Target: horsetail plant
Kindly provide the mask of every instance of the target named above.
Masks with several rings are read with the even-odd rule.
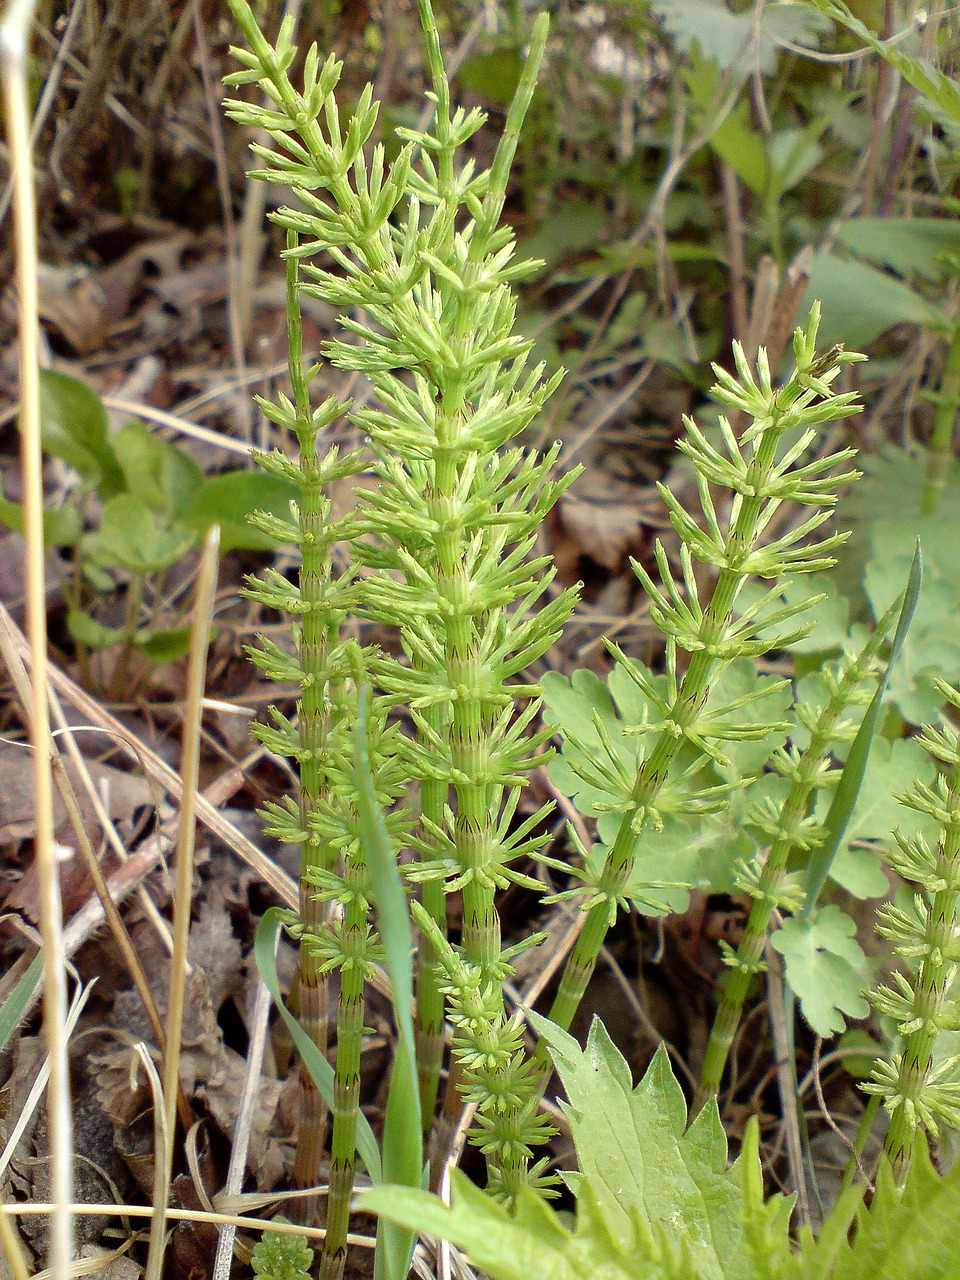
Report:
[[[537,833],[549,807],[513,824],[526,776],[541,760],[546,733],[530,730],[540,708],[538,689],[515,679],[554,642],[574,606],[575,590],[567,590],[542,603],[554,579],[549,556],[531,556],[540,524],[576,473],[551,480],[558,447],[541,455],[510,445],[533,419],[557,383],[526,367],[529,345],[513,334],[515,306],[510,286],[527,267],[514,265],[512,234],[498,226],[521,121],[531,98],[548,26],[543,18],[534,27],[531,52],[490,172],[474,175],[470,163],[457,170],[456,152],[479,125],[478,115],[450,114],[449,91],[428,7],[423,5],[437,114],[431,135],[411,135],[423,162],[415,177],[416,200],[431,209],[421,256],[426,268],[411,293],[412,321],[390,328],[374,283],[356,274],[347,293],[341,281],[329,281],[323,295],[362,306],[386,331],[364,330],[365,347],[338,348],[335,360],[368,373],[379,405],[357,416],[370,433],[379,485],[365,497],[364,526],[373,538],[358,552],[377,573],[365,581],[364,613],[398,627],[408,663],[384,659],[375,676],[390,700],[409,707],[418,736],[407,744],[407,766],[421,788],[420,824],[414,844],[420,859],[408,876],[423,885],[424,906],[442,936],[446,921],[445,896],[463,893],[463,956],[492,989],[500,990],[501,936],[495,891],[517,883],[539,891],[540,885],[515,865],[538,852],[548,837]],[[429,930],[421,954],[418,994],[424,1120],[433,1115],[443,1011]],[[518,1136],[527,1102],[507,1091],[497,1102],[502,1141],[478,1135],[490,1157],[491,1183],[510,1201],[527,1178],[525,1144]],[[412,369],[412,379],[398,376],[396,365]]]
[[[355,805],[350,734],[356,714],[355,647],[341,638],[341,627],[352,600],[351,573],[333,573],[332,545],[352,537],[354,517],[333,519],[326,487],[360,472],[363,456],[323,447],[323,432],[350,408],[333,396],[313,409],[308,388],[320,367],[304,368],[301,311],[301,259],[322,246],[301,244],[302,218],[280,212],[275,220],[286,228],[287,324],[292,400],[281,394],[277,404],[257,400],[268,419],[297,440],[298,456],[294,462],[281,451],[258,455],[259,464],[269,473],[292,483],[298,491],[290,522],[260,514],[254,521],[265,532],[300,549],[300,573],[296,586],[273,569],[250,585],[249,596],[291,620],[292,654],[263,637],[250,655],[268,676],[298,686],[296,723],[272,707],[273,724],[254,726],[258,737],[276,754],[296,761],[299,778],[298,797],[264,806],[267,832],[301,848],[300,913],[287,924],[300,943],[297,1001],[301,1024],[321,1053],[327,1049],[327,974],[338,969],[340,976],[330,1184],[320,1274],[326,1280],[342,1275],[354,1174],[365,981],[377,944],[369,923],[369,892]],[[233,0],[232,9],[254,52],[233,50],[246,69],[227,78],[228,85],[259,84],[277,105],[277,111],[234,100],[226,108],[239,122],[266,129],[287,154],[256,148],[269,167],[256,175],[272,181],[291,153],[306,161],[289,180],[306,203],[320,204],[310,193],[330,182],[347,191],[346,172],[365,173],[361,149],[376,120],[368,105],[357,109],[344,133],[333,93],[340,67],[332,57],[321,67],[314,47],[306,58],[304,95],[296,94],[285,74],[296,53],[291,43],[292,23],[283,24],[275,49],[264,39],[245,0]],[[301,1068],[303,1103],[293,1182],[303,1189],[318,1185],[325,1137],[325,1103],[309,1070]],[[388,814],[401,786],[395,729],[385,730],[382,711],[368,717],[371,758],[375,761],[379,803]],[[388,197],[372,216],[369,201],[358,213],[367,226],[385,222],[394,206]],[[305,128],[315,149],[312,154],[289,137],[298,124]],[[331,139],[325,142],[317,120],[323,113]],[[391,814],[394,836],[401,819]]]
[[[814,305],[805,328],[796,330],[793,346],[795,369],[783,387],[773,386],[764,351],[760,351],[755,378],[738,344],[734,346],[737,377],[714,366],[718,381],[712,394],[720,402],[753,420],[738,440],[726,418],[720,417],[721,449],[688,417],[679,447],[693,466],[703,518],[702,527],[663,484],[660,491],[681,544],[680,557],[684,591],[677,585],[663,545],[656,544],[659,587],[640,563],[633,566],[650,599],[650,615],[666,638],[666,687],[610,643],[607,647],[648,704],[649,715],[632,730],[642,738],[636,774],[629,775],[614,742],[604,741],[603,757],[581,750],[569,765],[585,782],[606,794],[605,806],[623,814],[614,841],[598,860],[586,850],[580,885],[559,895],[577,898],[588,916],[567,963],[549,1017],[561,1027],[569,1027],[595,966],[599,951],[620,907],[642,899],[642,887],[629,884],[646,829],[661,829],[666,816],[705,812],[721,803],[724,787],[703,786],[704,762],[726,763],[721,744],[769,739],[787,726],[766,721],[746,722],[738,713],[771,690],[755,690],[722,706],[707,705],[723,670],[738,657],[757,657],[806,634],[802,622],[792,636],[782,634],[783,625],[798,621],[809,600],[784,604],[777,590],[788,577],[829,567],[845,534],[833,534],[816,542],[809,539],[830,516],[838,491],[857,474],[844,468],[855,454],[849,449],[803,461],[823,425],[858,412],[854,394],[836,392],[832,386],[844,366],[864,357],[835,348],[819,356],[815,350],[820,308]],[[782,504],[795,503],[813,510],[798,526],[770,541],[763,538]],[[746,608],[737,606],[744,588],[754,578],[770,581],[774,589]],[[710,599],[703,604],[694,561],[717,572]],[[734,495],[722,523],[710,486],[731,490]],[[694,749],[693,764],[677,763],[685,743]],[[545,1072],[549,1065],[544,1047],[538,1051]],[[680,653],[690,658],[681,675]]]
[[[938,770],[933,784],[916,781],[900,802],[928,821],[928,828],[907,837],[895,832],[895,845],[889,852],[890,865],[907,883],[918,886],[910,907],[888,902],[881,910],[877,930],[892,941],[898,956],[912,969],[911,976],[895,971],[891,985],[881,985],[872,998],[877,1009],[895,1022],[901,1045],[889,1060],[879,1059],[864,1089],[880,1097],[891,1118],[884,1146],[897,1180],[902,1183],[908,1175],[919,1128],[936,1137],[941,1124],[960,1130],[960,1085],[957,1081],[958,1056],[948,1055],[935,1062],[936,1040],[943,1031],[956,1031],[960,1023],[960,1005],[951,991],[960,963],[960,917],[957,905],[960,892],[960,733],[951,721],[942,728],[925,726],[918,740]],[[935,686],[955,711],[960,711],[960,690],[938,679]]]
[[[436,118],[428,131],[400,131],[405,146],[388,169],[381,145],[364,155],[378,112],[365,89],[345,129],[333,95],[340,66],[307,53],[302,93],[286,74],[295,56],[286,25],[272,49],[244,0],[230,1],[252,52],[234,51],[245,67],[230,82],[259,84],[274,106],[227,105],[233,119],[265,129],[277,146],[253,148],[266,166],[256,176],[291,187],[303,208],[277,210],[272,219],[286,229],[293,402],[263,407],[270,420],[298,436],[301,462],[269,457],[264,464],[304,489],[298,519],[286,532],[304,554],[299,589],[274,575],[254,591],[268,606],[301,616],[295,660],[266,644],[257,659],[269,673],[301,683],[298,731],[282,717],[261,735],[269,746],[300,760],[300,804],[270,808],[271,831],[303,844],[300,999],[321,1044],[320,978],[333,966],[341,970],[334,1161],[322,1274],[332,1276],[346,1222],[353,1135],[345,1122],[339,1143],[337,1121],[355,1107],[363,976],[371,949],[360,849],[352,836],[341,746],[352,697],[339,630],[346,610],[398,626],[408,663],[382,657],[368,666],[380,717],[389,704],[408,707],[416,732],[392,758],[421,788],[421,814],[413,845],[421,858],[410,877],[422,882],[426,911],[443,937],[448,893],[463,890],[463,961],[502,1002],[503,955],[494,893],[511,882],[540,887],[514,864],[539,850],[548,837],[536,831],[547,810],[513,823],[523,786],[547,735],[531,729],[539,710],[538,690],[516,678],[552,644],[573,607],[575,591],[560,592],[543,604],[553,578],[549,557],[532,555],[539,525],[574,475],[551,479],[558,449],[539,455],[514,444],[557,384],[527,366],[529,344],[515,335],[512,286],[531,266],[515,264],[512,232],[499,228],[511,163],[546,41],[546,16],[534,23],[531,51],[490,170],[478,173],[456,153],[484,122],[482,112],[452,112],[432,9],[421,0]],[[358,514],[333,523],[323,485],[358,471],[358,456],[316,458],[316,432],[348,408],[333,402],[311,411],[300,351],[299,298],[305,291],[356,317],[340,320],[351,341],[330,341],[323,352],[334,367],[369,377],[376,404],[353,418],[370,436],[378,487]],[[528,1173],[531,1142],[542,1139],[534,1091],[524,1098],[504,1087],[480,1114],[496,1118],[477,1139],[488,1155],[491,1182],[508,1200],[537,1175]],[[432,1118],[442,1051],[443,981],[429,936],[421,954],[418,997],[424,1114]],[[349,540],[354,561],[369,570],[361,581],[332,576],[328,556],[333,540]],[[339,932],[325,925],[320,900],[336,903],[344,918]],[[316,1168],[316,1142],[297,1166],[301,1186]],[[336,272],[310,261],[326,252]],[[382,804],[393,798],[380,775]]]
[[[763,951],[775,912],[795,911],[803,904],[804,888],[787,876],[791,854],[806,857],[824,840],[824,826],[811,805],[817,793],[835,785],[839,771],[832,761],[841,745],[852,741],[858,729],[852,710],[871,701],[870,686],[881,646],[901,604],[898,598],[879,621],[859,653],[849,653],[820,670],[821,699],[796,701],[793,713],[797,724],[810,735],[804,750],[792,742],[775,751],[769,761],[771,769],[790,784],[786,796],[778,804],[770,796],[752,807],[747,820],[766,837],[767,846],[738,868],[736,879],[738,890],[753,899],[746,925],[736,949],[721,943],[728,970],[711,1030],[694,1105],[695,1114],[710,1096],[716,1096],[753,978],[764,970]]]

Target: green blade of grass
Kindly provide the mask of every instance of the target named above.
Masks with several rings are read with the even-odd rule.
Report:
[[[828,875],[855,806],[864,778],[872,745],[882,713],[884,695],[891,672],[899,656],[917,604],[922,580],[922,556],[918,540],[902,601],[896,629],[885,668],[850,750],[824,824],[825,839],[812,853],[807,869],[805,901],[800,916],[810,917]],[[787,1047],[795,1090],[798,1086],[794,1015],[795,995],[785,977],[783,986]],[[802,1101],[797,1110],[801,1141],[813,1191],[820,1211],[823,1207]]]
[[[328,1106],[332,1107],[334,1079],[333,1069],[286,1006],[281,995],[275,957],[275,943],[283,922],[283,916],[279,908],[268,908],[257,929],[254,947],[254,958],[260,976],[267,988],[312,1078]],[[382,1182],[381,1160],[377,1142],[368,1121],[361,1115],[358,1119],[357,1150],[373,1183]]]
[[[413,987],[412,938],[406,901],[395,859],[376,797],[370,767],[366,728],[367,689],[362,687],[354,736],[354,771],[357,804],[365,856],[372,884],[377,925],[385,955],[398,1031],[398,1043],[386,1108],[383,1135],[383,1173],[386,1182],[420,1188],[423,1162],[419,1088],[413,1026],[412,993]],[[402,1280],[407,1272],[416,1234],[380,1218],[375,1266],[376,1279]]]
[[[905,589],[896,629],[885,668],[850,750],[824,824],[825,839],[812,853],[807,867],[805,903],[801,914],[807,917],[812,913],[845,833],[863,782],[873,741],[878,728],[883,709],[883,700],[890,674],[899,656],[916,607],[922,579],[922,557],[918,542]]]
[[[0,1008],[0,1053],[4,1049],[10,1037],[24,1016],[33,1001],[43,976],[43,963],[42,954],[38,953]]]

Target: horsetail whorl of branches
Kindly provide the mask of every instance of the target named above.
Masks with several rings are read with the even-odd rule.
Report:
[[[960,1128],[960,1085],[957,1081],[958,1056],[950,1053],[935,1056],[936,1041],[943,1031],[956,1031],[960,1023],[960,1004],[952,993],[960,960],[960,917],[957,906],[960,889],[960,737],[955,724],[945,720],[943,727],[926,726],[918,739],[937,770],[932,785],[917,780],[900,802],[929,822],[933,835],[921,830],[907,837],[895,832],[896,843],[889,853],[891,867],[916,890],[911,904],[886,903],[879,916],[878,931],[893,942],[896,953],[910,969],[894,973],[890,985],[881,985],[872,998],[877,1010],[894,1021],[901,1040],[891,1060],[878,1059],[866,1089],[880,1097],[891,1118],[884,1147],[899,1181],[904,1181],[909,1171],[917,1133],[921,1128],[935,1138],[941,1125],[955,1130]],[[936,686],[954,712],[960,711],[960,690],[937,679]]]
[[[800,615],[811,602],[783,603],[776,587],[789,577],[829,567],[845,534],[831,534],[817,541],[813,537],[830,516],[839,490],[858,474],[845,468],[855,451],[845,450],[805,460],[823,425],[859,412],[854,395],[832,389],[844,365],[863,357],[835,348],[822,355],[815,350],[820,309],[815,304],[805,328],[796,330],[793,346],[795,370],[783,386],[774,386],[763,349],[754,375],[738,343],[734,345],[736,376],[715,366],[714,399],[752,420],[739,439],[726,418],[720,417],[717,445],[692,419],[685,419],[686,434],[678,445],[694,469],[702,516],[695,520],[666,486],[659,487],[680,543],[680,584],[661,543],[654,550],[660,583],[638,562],[633,566],[650,600],[650,616],[666,638],[666,682],[657,679],[611,644],[607,647],[647,704],[646,719],[633,729],[642,742],[636,772],[628,773],[614,743],[602,742],[601,752],[580,749],[570,768],[606,796],[604,804],[623,814],[614,842],[597,857],[586,849],[580,884],[563,895],[577,900],[588,917],[566,965],[550,1017],[563,1028],[570,1026],[618,909],[634,902],[645,910],[644,886],[632,878],[642,837],[649,829],[660,830],[667,816],[702,813],[723,803],[724,788],[703,786],[704,762],[724,763],[723,743],[768,739],[784,726],[762,720],[744,723],[738,713],[758,692],[718,707],[709,700],[724,669],[735,660],[785,646],[806,633]],[[784,503],[798,504],[810,513],[788,533],[769,538],[771,523]],[[740,601],[744,587],[756,578],[770,583],[772,588],[749,606]],[[706,600],[694,563],[712,569],[713,585]],[[693,766],[676,767],[683,746],[695,751]],[[717,489],[733,494],[724,509],[713,496]]]
[[[270,675],[300,687],[296,722],[274,710],[274,725],[259,728],[264,743],[299,764],[299,798],[266,807],[270,832],[302,847],[299,997],[301,1018],[320,1049],[325,1050],[324,978],[336,968],[340,979],[331,1187],[321,1274],[334,1276],[341,1265],[353,1164],[364,977],[376,945],[347,769],[356,688],[341,631],[348,613],[398,627],[404,658],[364,653],[365,676],[378,692],[371,734],[381,804],[387,811],[406,782],[419,783],[420,810],[410,842],[419,857],[408,874],[421,885],[427,920],[417,988],[424,1122],[432,1120],[441,1060],[446,993],[478,983],[494,1025],[507,1026],[501,989],[505,971],[495,893],[511,883],[539,887],[518,865],[542,849],[545,810],[514,820],[527,775],[542,759],[546,732],[536,730],[540,691],[518,678],[557,638],[575,603],[575,590],[555,591],[550,557],[536,554],[537,530],[575,473],[554,478],[558,448],[539,453],[517,442],[559,381],[528,365],[529,344],[515,334],[514,285],[531,267],[515,261],[513,235],[500,225],[512,160],[547,38],[545,14],[533,25],[529,55],[492,164],[479,171],[461,149],[485,122],[481,111],[452,110],[432,9],[420,0],[435,113],[427,130],[398,130],[403,148],[388,166],[382,144],[370,146],[378,115],[368,87],[345,119],[335,97],[340,64],[308,50],[300,89],[289,78],[296,54],[289,23],[271,47],[244,0],[230,2],[250,49],[233,51],[243,67],[228,83],[259,86],[270,105],[228,102],[232,118],[267,132],[272,144],[252,147],[262,165],[255,176],[292,190],[300,205],[270,215],[285,230],[292,396],[260,407],[299,447],[297,462],[278,452],[259,458],[268,471],[294,482],[300,495],[292,522],[263,518],[260,526],[301,548],[299,585],[271,571],[250,589],[256,600],[292,619],[293,653],[265,640],[253,658]],[[531,1143],[543,1140],[534,1079],[513,1060],[464,1081],[481,1118],[475,1138],[488,1157],[492,1185],[509,1200],[530,1180]],[[308,391],[319,366],[304,367],[299,303],[308,293],[337,308],[343,335],[322,347],[330,366],[367,377],[374,394],[352,420],[368,434],[369,454],[338,455],[321,434],[350,407],[333,399],[314,409]],[[333,519],[328,484],[356,475],[371,466],[378,482],[355,512]],[[319,1107],[311,1102],[297,1166],[300,1185],[316,1182],[322,1130]],[[462,960],[446,941],[446,896],[464,894]],[[407,708],[414,732],[403,738],[384,721],[390,706]],[[350,547],[351,568],[338,576],[331,567],[334,542]],[[405,843],[402,820],[392,817],[396,849]]]

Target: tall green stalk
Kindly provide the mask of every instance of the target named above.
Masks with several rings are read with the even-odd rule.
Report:
[[[701,763],[704,756],[722,760],[722,742],[765,738],[778,727],[765,723],[742,726],[729,717],[744,701],[707,709],[708,700],[724,667],[736,657],[757,655],[789,641],[776,631],[806,605],[783,606],[774,594],[743,610],[736,606],[745,583],[757,577],[773,581],[828,566],[844,535],[833,535],[811,545],[807,539],[828,519],[838,491],[854,474],[834,471],[854,455],[849,449],[824,459],[801,462],[823,424],[858,412],[854,395],[834,393],[831,386],[845,363],[860,358],[837,349],[818,357],[815,346],[820,311],[815,306],[805,330],[797,330],[794,340],[795,371],[784,386],[774,389],[762,351],[755,380],[739,346],[735,346],[737,378],[718,369],[714,398],[753,419],[740,441],[721,417],[722,452],[688,419],[680,447],[695,467],[703,528],[664,486],[660,489],[680,541],[685,595],[678,589],[662,545],[656,549],[661,586],[638,564],[633,565],[651,600],[651,617],[666,636],[667,693],[643,669],[610,645],[614,656],[650,703],[651,719],[640,728],[643,739],[652,742],[632,779],[623,777],[623,764],[611,749],[609,761],[592,763],[586,772],[619,790],[623,815],[613,845],[579,874],[585,885],[572,891],[587,912],[585,925],[567,962],[549,1017],[563,1028],[569,1027],[590,979],[607,932],[635,889],[628,889],[643,834],[650,825],[658,829],[667,815],[696,812],[716,804],[716,797],[704,794],[693,772],[672,769],[685,742],[694,748]],[[813,508],[813,513],[791,532],[764,545],[763,533],[784,501]],[[694,559],[719,571],[709,601],[701,606]],[[734,491],[729,514],[722,528],[711,494],[711,484]],[[678,652],[691,655],[682,679],[678,673]],[[537,1054],[544,1073],[550,1064],[543,1048]]]
[[[949,342],[944,370],[936,400],[936,410],[928,454],[927,465],[920,505],[921,515],[935,515],[939,509],[949,466],[952,460],[957,416],[960,409],[960,322],[954,329]]]
[[[298,460],[294,463],[281,454],[258,458],[264,468],[297,484],[296,526],[279,528],[276,520],[259,517],[260,526],[268,533],[284,536],[301,548],[299,582],[295,588],[273,570],[251,587],[250,594],[257,602],[296,618],[293,657],[266,641],[249,651],[254,661],[275,679],[293,679],[299,687],[296,726],[274,711],[275,726],[254,725],[254,731],[273,752],[293,757],[298,763],[299,783],[296,807],[269,804],[265,809],[269,832],[301,846],[300,927],[304,932],[298,963],[297,1005],[301,1024],[322,1053],[327,1051],[328,987],[308,939],[324,927],[325,911],[311,890],[309,876],[317,870],[333,872],[337,861],[337,848],[315,828],[316,815],[331,786],[329,740],[335,706],[341,701],[344,675],[333,657],[346,607],[343,586],[331,576],[331,546],[347,534],[343,522],[332,522],[324,488],[331,480],[355,474],[360,462],[356,455],[340,458],[333,449],[320,461],[317,436],[343,412],[343,405],[332,399],[313,411],[304,368],[296,232],[288,231],[287,292],[288,364],[293,400],[282,397],[279,406],[259,401],[266,415],[297,438]],[[301,1068],[302,1108],[293,1183],[302,1188],[318,1185],[325,1139],[326,1107],[308,1070]]]
[[[542,849],[544,810],[515,822],[522,788],[547,735],[533,732],[540,692],[515,678],[554,642],[575,601],[569,590],[543,604],[554,574],[548,557],[534,555],[538,526],[573,477],[551,479],[558,449],[539,455],[515,444],[557,383],[526,367],[529,344],[514,334],[513,283],[531,268],[515,262],[512,232],[499,226],[510,168],[548,34],[545,15],[533,27],[530,55],[490,170],[478,171],[456,153],[483,124],[482,112],[452,111],[431,5],[420,1],[437,113],[429,131],[399,131],[405,146],[388,168],[382,146],[365,153],[378,110],[365,89],[345,126],[333,95],[340,66],[308,51],[302,91],[287,76],[294,56],[287,24],[273,49],[263,36],[245,0],[230,2],[252,52],[234,51],[245,68],[229,81],[258,84],[274,105],[227,104],[234,119],[266,130],[274,146],[253,148],[266,166],[256,176],[294,189],[301,209],[280,208],[271,217],[287,230],[292,294],[311,293],[337,308],[347,340],[327,342],[323,354],[338,368],[367,375],[374,389],[373,405],[353,419],[369,431],[379,483],[358,518],[337,526],[369,573],[353,587],[318,575],[318,594],[307,597],[315,550],[329,557],[329,510],[320,500],[320,520],[300,520],[292,535],[304,552],[301,590],[260,594],[290,614],[308,604],[297,639],[305,681],[298,730],[283,722],[265,738],[301,758],[301,791],[311,797],[306,809],[273,825],[305,843],[304,881],[341,909],[343,918],[325,926],[309,888],[303,894],[302,986],[308,998],[328,967],[342,969],[326,1276],[335,1277],[352,1171],[352,1149],[363,969],[373,941],[359,946],[367,905],[350,876],[362,877],[360,852],[350,838],[349,792],[343,780],[343,726],[351,714],[352,688],[345,674],[338,627],[346,607],[399,628],[408,661],[368,660],[366,668],[386,703],[409,708],[417,734],[381,753],[383,773],[401,764],[422,789],[413,880],[420,880],[433,930],[424,949],[419,977],[424,1110],[431,1110],[442,1047],[443,996],[433,940],[444,935],[447,894],[463,891],[463,960],[500,999],[509,955],[503,955],[494,893],[511,883],[540,887],[515,864]],[[532,1083],[518,1098],[515,1071],[500,1082],[483,1078],[491,1093],[476,1142],[487,1152],[492,1183],[508,1200],[540,1173],[528,1170],[532,1149],[546,1134]],[[314,671],[305,663],[316,648],[326,665],[319,738],[313,726]],[[295,470],[306,510],[331,474],[302,474]],[[296,430],[309,402],[271,410],[272,420]],[[280,669],[275,650],[267,648],[266,667]]]
[[[348,357],[371,376],[381,407],[360,414],[378,456],[379,489],[366,498],[365,526],[376,538],[365,557],[370,567],[391,572],[367,579],[363,609],[378,620],[399,626],[409,664],[385,663],[376,678],[388,696],[410,707],[418,737],[408,745],[409,766],[422,787],[421,823],[415,844],[420,860],[409,876],[425,885],[425,908],[436,929],[426,935],[420,974],[420,997],[438,992],[433,939],[445,933],[445,896],[463,892],[462,957],[497,992],[504,962],[495,893],[510,883],[537,885],[513,865],[539,849],[545,837],[534,834],[542,812],[515,827],[513,819],[522,787],[544,736],[529,732],[538,708],[537,688],[517,685],[513,677],[549,647],[572,608],[573,594],[566,591],[527,617],[546,593],[553,575],[547,557],[531,557],[538,525],[571,478],[550,480],[556,449],[540,457],[517,448],[503,450],[533,418],[556,383],[541,384],[540,370],[524,371],[528,345],[512,334],[515,307],[509,285],[519,275],[509,231],[498,229],[509,170],[546,41],[546,19],[534,25],[530,54],[491,169],[475,177],[469,164],[456,168],[456,151],[481,123],[477,115],[452,115],[430,6],[421,3],[437,108],[432,135],[418,135],[417,198],[434,211],[423,233],[425,272],[409,295],[415,312],[410,331],[395,324],[394,362],[414,368],[413,386],[375,359],[385,340],[372,329],[364,332],[371,354]],[[494,1131],[476,1137],[488,1154],[492,1185],[511,1201],[527,1180],[531,1141],[542,1136],[525,1100],[505,1091],[491,1120]],[[421,1013],[422,1039],[439,1035],[439,1003]],[[431,1107],[437,1057],[424,1086],[424,1108]]]
[[[918,740],[938,769],[934,784],[915,783],[901,802],[933,822],[940,835],[934,842],[919,833],[907,838],[896,833],[896,847],[889,852],[893,870],[918,888],[911,908],[886,903],[878,920],[878,931],[893,941],[897,953],[913,971],[910,976],[895,972],[892,986],[881,986],[872,998],[879,1011],[895,1020],[901,1039],[900,1048],[890,1061],[878,1061],[866,1090],[880,1096],[891,1118],[884,1146],[899,1182],[904,1182],[909,1171],[917,1133],[921,1127],[936,1137],[939,1124],[960,1128],[960,1085],[957,1081],[958,1058],[954,1054],[934,1063],[934,1049],[941,1030],[956,1030],[960,1005],[950,993],[960,966],[960,916],[957,905],[960,892],[960,734],[950,722],[941,729],[925,726]],[[937,689],[955,710],[960,710],[960,691],[937,679]]]
[[[297,174],[288,179],[312,211],[311,218],[290,210],[273,215],[287,231],[287,326],[292,400],[281,394],[277,405],[259,401],[265,416],[298,441],[296,462],[281,452],[257,456],[265,470],[294,484],[298,495],[291,521],[261,514],[255,521],[264,532],[299,547],[301,562],[296,586],[271,569],[251,585],[250,596],[291,620],[293,654],[263,639],[250,655],[270,677],[299,686],[296,723],[272,708],[274,725],[254,727],[269,749],[296,761],[299,777],[298,796],[263,808],[267,832],[301,847],[300,912],[287,924],[300,943],[297,1000],[300,1023],[322,1054],[327,1048],[327,976],[335,969],[340,973],[327,1229],[319,1265],[323,1280],[338,1280],[343,1271],[354,1175],[365,979],[377,943],[370,930],[366,870],[354,804],[351,731],[356,709],[355,668],[363,669],[366,657],[341,639],[341,628],[353,596],[351,573],[338,578],[332,571],[332,546],[356,535],[354,515],[333,520],[327,486],[361,471],[361,453],[340,457],[335,447],[320,452],[322,433],[349,408],[332,397],[314,410],[308,390],[319,366],[304,369],[301,306],[303,259],[319,251],[318,240],[303,237],[322,233],[325,224],[313,191],[330,184],[370,238],[383,231],[394,203],[389,198],[372,210],[361,149],[376,121],[366,96],[344,131],[332,93],[341,70],[333,58],[321,66],[315,47],[306,56],[303,94],[294,90],[285,73],[294,57],[291,23],[283,24],[275,49],[265,40],[245,0],[231,0],[234,14],[254,52],[233,50],[245,69],[227,79],[230,84],[258,83],[278,106],[277,111],[239,102],[228,103],[228,112],[245,124],[265,128],[283,152],[254,148],[271,165],[294,165]],[[325,1134],[325,1106],[310,1071],[301,1069],[303,1100],[294,1173],[294,1185],[309,1187],[319,1184]],[[368,719],[368,733],[380,804],[388,811],[401,789],[394,732],[385,730],[381,706]],[[359,195],[345,179],[352,165],[359,176]],[[291,137],[297,129],[303,129],[312,151]],[[322,113],[331,139],[326,141],[317,121]],[[396,839],[400,824],[395,816],[388,820]],[[258,174],[270,181],[277,166]]]
[[[865,684],[899,604],[899,599],[881,620],[858,655],[845,656],[834,668],[824,668],[820,674],[828,697],[819,707],[797,704],[798,721],[811,735],[803,752],[791,745],[778,751],[771,760],[772,769],[791,784],[782,804],[768,806],[765,812],[752,811],[752,820],[772,842],[753,864],[743,867],[739,877],[741,890],[752,898],[750,913],[736,951],[726,947],[725,960],[730,967],[714,1019],[691,1115],[695,1115],[709,1098],[717,1094],[752,980],[763,970],[763,952],[774,911],[795,909],[800,901],[785,883],[791,853],[807,854],[823,840],[822,826],[811,810],[811,802],[817,791],[834,783],[838,772],[831,766],[831,756],[838,744],[852,740],[856,725],[845,715],[854,705],[863,705],[871,697]]]

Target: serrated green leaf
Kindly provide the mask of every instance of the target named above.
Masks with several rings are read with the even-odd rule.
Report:
[[[862,993],[866,982],[861,971],[865,958],[856,938],[856,923],[834,904],[828,904],[812,916],[788,918],[772,938],[773,947],[784,957],[787,981],[799,1000],[804,1017],[817,1034],[826,1038],[845,1030],[845,1017],[864,1018],[870,1010]]]
[[[724,71],[735,69],[748,73],[757,69],[765,75],[775,71],[784,41],[816,47],[818,34],[827,26],[814,11],[787,4],[772,4],[761,10],[753,7],[734,12],[719,0],[651,0],[650,8],[663,22],[681,52],[686,52],[695,44]],[[760,37],[754,41],[756,31]]]
[[[714,1101],[705,1107],[685,1134],[687,1112],[683,1094],[673,1075],[665,1048],[661,1045],[640,1084],[634,1090],[628,1065],[599,1021],[594,1020],[585,1049],[546,1019],[535,1017],[536,1029],[547,1041],[569,1102],[563,1106],[570,1123],[581,1173],[591,1187],[605,1218],[625,1251],[634,1245],[636,1217],[654,1233],[669,1224],[671,1234],[685,1249],[697,1275],[734,1280],[750,1273],[742,1254],[741,1195],[738,1171],[727,1169],[727,1144]]]
[[[520,1197],[514,1217],[471,1184],[459,1170],[453,1171],[451,1204],[448,1208],[436,1197],[406,1188],[390,1186],[375,1189],[363,1196],[363,1207],[422,1234],[449,1241],[465,1252],[475,1267],[494,1280],[583,1280],[588,1276],[603,1276],[604,1280],[640,1280],[644,1275],[653,1279],[657,1272],[637,1265],[638,1260],[611,1261],[606,1243],[586,1237],[578,1240],[564,1228],[554,1213],[525,1188]]]
[[[903,1188],[897,1188],[886,1160],[881,1164],[870,1206],[860,1205],[852,1238],[846,1228],[854,1201],[849,1195],[842,1198],[823,1225],[817,1242],[805,1241],[801,1256],[804,1276],[828,1276],[833,1280],[949,1280],[960,1274],[960,1166],[941,1178],[931,1164],[922,1134],[917,1141],[909,1175]]]

